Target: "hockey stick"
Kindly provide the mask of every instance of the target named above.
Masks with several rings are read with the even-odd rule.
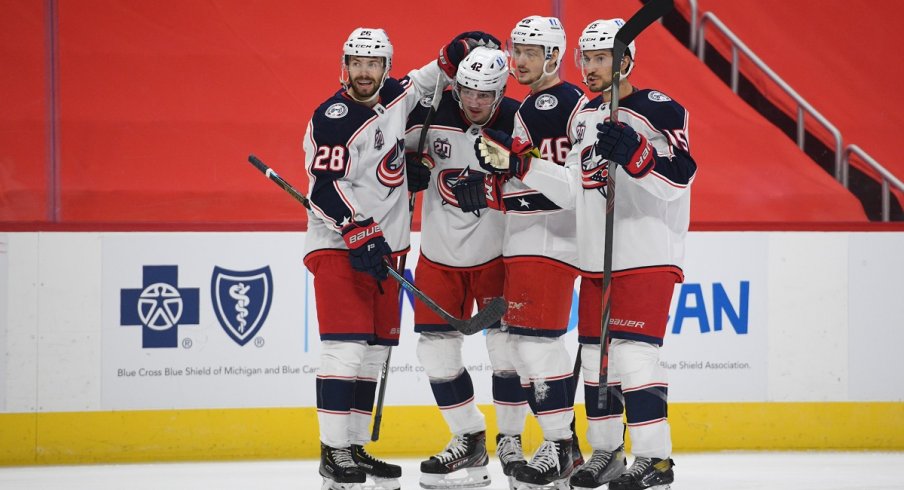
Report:
[[[506,311],[507,303],[504,298],[495,298],[475,315],[468,319],[460,319],[450,314],[403,276],[386,260],[387,269],[390,276],[398,282],[405,289],[413,294],[447,323],[458,331],[466,335],[472,335],[487,328],[500,320]],[[253,165],[272,181],[278,185],[310,210],[310,201],[259,159],[253,155],[249,155],[248,160]]]
[[[615,197],[615,172],[612,168],[608,173],[606,192],[606,232],[604,244],[604,266],[602,284],[602,316],[601,320],[599,386],[598,407],[603,410],[607,409],[608,397],[608,376],[609,324],[611,313],[611,291]],[[610,116],[613,122],[618,122],[619,95],[619,86],[621,79],[621,64],[628,45],[646,28],[673,8],[674,0],[650,0],[622,26],[615,35],[612,58],[612,74]]]
[[[392,346],[389,346],[387,356],[382,368],[380,378],[380,387],[378,393],[376,407],[374,411],[374,419],[371,437],[371,441],[375,442],[379,440],[380,430],[382,419],[386,388],[386,384],[388,377],[388,373],[390,365],[392,350]]]
[[[381,371],[380,380],[380,386],[377,397],[376,406],[374,413],[374,420],[371,437],[371,441],[377,442],[379,438],[382,415],[385,399],[386,385],[388,378],[389,365],[391,356],[392,347],[390,345],[388,355]],[[428,128],[431,124],[436,112],[441,94],[442,85],[442,73],[437,78],[430,109],[427,115],[419,136],[419,141],[417,150],[417,154],[419,158],[424,154],[424,150]],[[416,204],[416,193],[409,193],[409,218],[410,227],[413,222]],[[407,253],[400,258],[398,268],[404,275],[407,263]],[[400,302],[402,298],[403,290],[400,290]]]

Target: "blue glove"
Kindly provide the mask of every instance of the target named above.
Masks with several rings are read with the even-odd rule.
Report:
[[[431,175],[431,169],[413,152],[406,152],[406,168],[408,192],[413,193],[419,192],[428,189]],[[424,155],[425,158],[429,159],[428,155]]]
[[[518,138],[513,140],[511,136],[501,131],[490,129],[483,129],[480,137],[475,140],[475,152],[480,166],[489,172],[507,174],[520,179],[526,174],[529,169],[531,158],[540,156],[538,151],[528,141]]]
[[[342,229],[342,236],[349,249],[349,256],[352,269],[369,274],[379,281],[385,280],[388,276],[388,270],[384,259],[390,258],[392,252],[382,233],[382,228],[371,218],[358,222],[353,222]]]
[[[596,125],[598,132],[595,147],[596,154],[607,160],[622,166],[630,176],[638,179],[647,175],[655,165],[655,150],[643,135],[638,134],[632,127],[621,123],[614,123],[610,121]]]
[[[460,63],[474,47],[480,46],[484,46],[497,49],[501,46],[500,41],[492,35],[479,31],[471,31],[462,33],[457,36],[448,44],[441,49],[437,61],[438,65],[449,78],[454,79],[458,67]]]
[[[462,212],[477,212],[488,207],[484,185],[486,174],[478,171],[472,171],[461,177],[451,185],[454,194],[457,202]]]

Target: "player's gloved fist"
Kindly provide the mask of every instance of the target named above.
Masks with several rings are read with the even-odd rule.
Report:
[[[448,44],[441,49],[437,61],[439,66],[450,79],[454,79],[458,67],[460,63],[473,48],[479,46],[485,46],[498,49],[500,45],[500,41],[492,35],[479,31],[471,31],[462,33],[457,36]]]
[[[460,177],[451,186],[457,202],[461,210],[466,213],[488,208],[484,184],[487,174],[477,171],[469,171],[467,174]]]
[[[653,168],[655,163],[654,157],[656,151],[643,135],[638,134],[632,127],[621,123],[615,123],[610,121],[596,125],[598,131],[595,152],[601,157],[624,167],[628,174],[636,179],[646,176]]]
[[[429,156],[424,155],[424,161],[414,152],[406,152],[406,167],[408,191],[414,193],[422,191],[427,189],[429,185],[431,173],[431,168],[435,165],[430,165],[432,161]]]
[[[380,282],[388,277],[388,271],[384,259],[391,256],[391,250],[383,235],[381,227],[371,218],[361,221],[353,222],[342,229],[342,236],[349,249],[349,256],[352,268],[358,271],[368,273]]]
[[[525,140],[518,138],[514,139],[504,132],[491,129],[483,129],[481,135],[475,141],[475,152],[479,163],[482,168],[492,173],[507,173],[519,179],[525,175],[529,168],[531,158],[540,156],[538,151]]]
[[[478,46],[484,46],[493,49],[499,49],[501,45],[500,41],[494,36],[488,33],[481,31],[469,31],[458,35],[456,39],[466,39],[471,48]]]

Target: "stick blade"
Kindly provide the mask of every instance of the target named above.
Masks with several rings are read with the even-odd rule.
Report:
[[[616,43],[621,43],[626,46],[631,42],[648,26],[670,11],[674,5],[674,0],[650,0],[622,26],[616,34],[615,39]]]
[[[452,324],[453,328],[466,335],[471,335],[482,331],[490,327],[501,320],[507,310],[507,301],[501,297],[495,298],[475,315],[467,320],[461,320]]]

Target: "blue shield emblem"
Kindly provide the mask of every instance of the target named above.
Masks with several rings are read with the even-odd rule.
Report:
[[[251,340],[261,328],[267,317],[272,299],[273,280],[269,266],[251,271],[234,271],[215,266],[212,277],[211,286],[212,301],[217,319],[228,335],[241,347]]]

